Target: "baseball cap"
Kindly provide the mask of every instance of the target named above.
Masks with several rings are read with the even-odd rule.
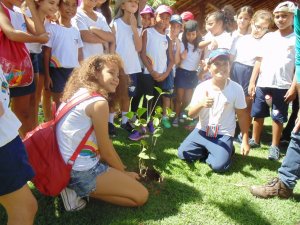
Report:
[[[229,60],[230,56],[230,54],[228,50],[226,49],[220,48],[218,49],[212,50],[209,55],[208,60],[209,63],[211,63],[216,60],[216,59],[220,57],[225,58]]]
[[[152,18],[154,15],[154,10],[152,9],[153,8],[148,5],[146,5],[142,11],[141,10],[140,15],[147,14],[151,14]]]
[[[279,4],[277,6],[274,10],[273,13],[282,12],[294,13],[295,9],[296,8],[294,3],[290,1],[284,1],[286,2],[282,2]]]
[[[161,5],[156,9],[155,13],[157,14],[168,13],[171,15],[173,14],[173,12],[171,8],[169,6],[165,5]]]
[[[186,11],[182,13],[181,16],[182,20],[185,21],[194,20],[194,16],[193,13],[190,12],[190,11]]]
[[[176,14],[175,14],[173,15],[172,15],[170,19],[170,23],[175,23],[182,24],[182,19],[180,15]]]

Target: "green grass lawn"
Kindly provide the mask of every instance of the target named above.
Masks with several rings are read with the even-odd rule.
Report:
[[[163,136],[158,142],[156,152],[157,156],[156,167],[162,174],[164,178],[164,182],[146,184],[150,192],[149,201],[145,206],[138,208],[124,208],[102,202],[91,200],[86,208],[78,212],[65,212],[60,199],[41,196],[37,191],[33,190],[35,195],[38,200],[39,208],[35,224],[46,225],[88,225],[111,224],[200,224],[253,224],[257,225],[266,224],[289,224],[293,225],[300,222],[300,184],[294,189],[295,195],[289,200],[281,200],[277,198],[266,200],[253,197],[248,190],[249,186],[255,184],[263,184],[271,178],[277,175],[277,170],[281,164],[282,158],[280,162],[270,161],[266,159],[268,152],[268,145],[270,141],[271,129],[268,124],[264,130],[263,146],[259,149],[251,150],[249,157],[240,156],[238,144],[236,146],[236,153],[230,170],[224,174],[213,173],[208,165],[198,162],[189,165],[177,158],[177,149],[180,143],[188,133],[182,127],[165,130]],[[118,137],[113,141],[118,152],[130,170],[138,170],[138,165],[137,155],[139,151],[139,145],[127,139],[127,132],[118,129]],[[0,224],[6,224],[6,219],[4,209],[0,207]]]

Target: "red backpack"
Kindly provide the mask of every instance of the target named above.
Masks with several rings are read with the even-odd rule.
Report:
[[[53,120],[41,124],[32,131],[27,133],[25,138],[23,139],[28,155],[29,161],[35,172],[35,175],[32,181],[37,189],[44,195],[55,196],[59,194],[69,183],[71,170],[76,159],[93,130],[93,126],[89,129],[69,160],[65,163],[60,152],[56,137],[56,125],[62,117],[78,104],[86,100],[99,95],[97,94],[91,94],[86,93],[73,99],[65,105]]]

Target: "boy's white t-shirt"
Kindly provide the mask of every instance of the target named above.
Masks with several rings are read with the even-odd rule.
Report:
[[[240,37],[234,42],[230,51],[231,54],[235,56],[235,60],[233,61],[246,65],[250,66],[254,66],[259,48],[261,39],[257,39],[252,36],[250,33],[246,35]]]
[[[93,12],[95,12],[97,16],[97,20],[95,21],[91,19],[88,15],[87,16],[80,6],[77,10],[77,13],[74,19],[74,21],[76,25],[80,31],[84,30],[88,30],[92,26],[96,27],[106,32],[111,32],[111,30],[106,21],[105,17],[100,13],[96,11]],[[83,40],[83,55],[84,59],[94,55],[103,54],[103,44],[97,43],[92,43],[84,42]]]
[[[72,109],[61,119],[57,125],[56,130],[56,136],[60,151],[65,162],[67,162],[73,154],[79,144],[84,137],[86,133],[90,128],[92,124],[91,118],[86,114],[85,110],[87,106],[97,101],[106,101],[104,98],[99,96],[100,97],[94,97],[79,104]],[[100,158],[97,141],[95,135],[94,131],[93,131],[77,158],[74,165],[72,169],[78,171],[84,171],[88,170],[97,164]],[[81,87],[74,95],[71,99],[77,96],[79,96],[87,92],[87,90]],[[62,103],[58,110],[61,110],[65,103]]]
[[[49,41],[44,45],[51,48],[51,52],[50,67],[59,68],[74,68],[79,66],[78,55],[78,49],[83,47],[83,42],[82,44],[80,33],[78,29],[74,27],[64,27],[58,24],[47,23],[45,27],[46,30],[50,35]]]
[[[202,52],[198,47],[194,52],[194,45],[188,43],[188,50],[186,59],[182,60],[180,64],[180,68],[190,71],[196,71],[200,62]],[[184,44],[181,41],[181,52],[182,54],[185,50]]]
[[[19,135],[18,131],[21,125],[21,123],[9,107],[10,96],[9,91],[9,85],[5,78],[5,77],[2,70],[0,65],[0,89],[1,87],[0,96],[0,102],[1,102],[4,109],[4,113],[0,118],[0,147],[4,146],[10,142]]]
[[[136,52],[133,36],[133,32],[131,26],[125,23],[122,19],[123,18],[119,18],[113,21],[113,25],[115,29],[116,41],[116,52],[120,55],[123,60],[124,64],[124,70],[126,74],[130,74],[139,73],[141,72],[141,65],[139,61],[139,56],[137,50]],[[141,33],[142,29],[138,28],[139,35],[141,35]]]
[[[282,89],[289,89],[292,83],[294,74],[295,64],[295,44],[296,38],[294,33],[284,37],[282,37],[278,31],[267,33],[263,38],[260,43],[260,47],[257,56],[262,58],[260,69],[260,73],[258,78],[257,85],[259,87],[268,87]]]
[[[245,109],[246,105],[244,93],[242,87],[234,81],[230,80],[226,81],[228,82],[225,88],[221,91],[216,91],[212,89],[212,84],[210,79],[201,83],[197,86],[195,90],[191,101],[190,106],[194,106],[200,103],[202,99],[208,91],[208,96],[214,97],[214,103],[212,108],[202,108],[199,113],[199,122],[195,127],[203,131],[206,131],[206,126],[209,124],[219,124],[219,129],[218,134],[223,135],[234,136],[236,125],[235,113],[235,109]]]
[[[146,29],[147,33],[147,37],[146,52],[148,59],[151,63],[154,71],[159,72],[157,73],[162,73],[166,72],[167,68],[167,58],[168,40],[166,34],[162,34],[158,32],[155,28],[148,28]],[[144,72],[145,74],[149,74],[149,72],[146,67]]]

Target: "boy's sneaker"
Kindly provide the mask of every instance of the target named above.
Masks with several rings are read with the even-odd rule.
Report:
[[[152,121],[151,121],[147,124],[148,130],[152,135],[154,133],[155,129]]]
[[[268,159],[271,160],[279,160],[280,154],[280,149],[276,146],[270,146],[269,151]]]
[[[282,198],[287,199],[291,197],[293,193],[293,189],[289,189],[279,178],[274,178],[274,179],[265,185],[259,186],[251,186],[250,189],[251,194],[257,197],[264,198],[278,197]]]
[[[134,130],[136,131],[134,131],[130,134],[128,138],[133,141],[138,141],[140,140],[145,136],[143,135],[138,131]]]
[[[172,125],[174,126],[172,127],[178,127],[179,125],[179,119],[176,117],[173,121]]]
[[[187,115],[184,113],[180,113],[179,120],[179,122],[184,123],[186,118],[187,118]]]
[[[86,206],[87,202],[83,199],[77,196],[77,195],[75,191],[71,189],[66,187],[67,188],[64,188],[60,194],[66,211],[77,211],[82,209]]]
[[[108,125],[109,135],[111,137],[116,137],[116,131],[115,126],[111,123],[109,121]]]
[[[257,143],[251,138],[249,141],[250,148],[260,148],[260,144]]]
[[[171,125],[169,119],[167,117],[163,117],[162,119],[162,123],[165,128],[171,128]]]
[[[234,142],[239,143],[241,144],[242,142],[242,135],[240,132],[236,138],[234,138]],[[250,141],[250,140],[249,139],[249,141]]]
[[[129,122],[125,122],[127,123],[123,123],[121,124],[121,128],[122,128],[130,133],[132,132],[134,128],[133,128]]]

